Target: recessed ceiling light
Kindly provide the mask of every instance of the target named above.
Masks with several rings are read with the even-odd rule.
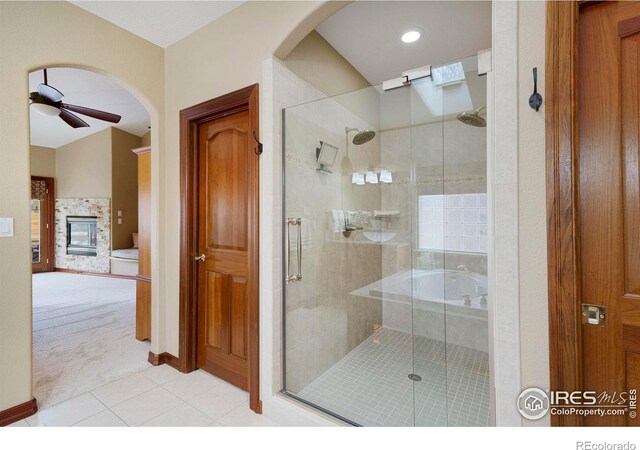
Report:
[[[407,43],[411,43],[417,41],[422,35],[422,30],[419,28],[413,28],[408,30],[403,34],[401,38],[403,42]]]

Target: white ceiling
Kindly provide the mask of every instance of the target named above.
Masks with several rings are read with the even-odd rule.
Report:
[[[438,65],[476,54],[480,50],[491,47],[491,1],[418,1],[396,2],[357,1],[340,10],[317,27],[317,31],[374,86],[385,80],[399,77],[402,71],[427,65]],[[406,29],[421,27],[424,31],[422,38],[411,44],[402,43],[401,38]]]
[[[85,70],[69,68],[50,68],[48,72],[48,84],[61,91],[65,95],[63,102],[105,111],[121,115],[122,119],[117,125],[78,114],[91,127],[79,128],[72,128],[58,117],[48,117],[33,111],[30,115],[31,133],[31,145],[56,148],[112,126],[136,135],[141,136],[148,132],[150,121],[149,115],[141,103],[131,94],[112,79],[106,76]],[[43,82],[43,70],[30,73],[29,78],[29,92],[36,91],[38,85]]]
[[[70,1],[74,4],[138,36],[164,48],[182,39],[241,5],[245,1],[209,1]]]

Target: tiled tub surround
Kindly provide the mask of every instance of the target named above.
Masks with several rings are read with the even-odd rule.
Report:
[[[110,251],[111,221],[111,202],[109,198],[57,198],[55,204],[55,237],[56,247],[55,251],[56,257],[55,264],[56,268],[99,273],[110,273],[110,263],[109,259]],[[66,249],[67,243],[67,227],[66,220],[67,216],[97,216],[97,256],[67,255]]]
[[[484,352],[488,352],[488,304],[481,298],[487,294],[487,275],[468,273],[452,270],[428,270],[414,269],[389,276],[356,290],[352,294],[363,298],[367,298],[376,303],[381,301],[383,314],[382,323],[384,328],[391,329]],[[464,301],[467,294],[469,299]]]

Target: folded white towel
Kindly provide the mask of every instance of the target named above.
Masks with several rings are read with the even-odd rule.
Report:
[[[335,232],[341,232],[345,230],[345,215],[343,210],[337,210],[333,209],[335,210],[331,210],[332,218],[331,229]]]
[[[290,231],[289,240],[290,249],[292,254],[296,254],[297,251],[298,233],[302,232],[302,237],[301,235],[303,249],[308,249],[312,248],[313,240],[313,223],[311,219],[303,217],[301,221],[301,225],[297,227],[292,226]]]

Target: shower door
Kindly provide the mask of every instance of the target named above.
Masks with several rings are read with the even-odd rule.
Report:
[[[459,296],[463,304],[474,274],[456,266],[452,271],[449,261],[468,262],[462,257],[450,259],[446,244],[447,183],[446,122],[452,118],[446,107],[446,89],[429,77],[413,81],[412,85],[386,91],[376,86],[283,109],[283,268],[285,276],[283,307],[283,393],[357,426],[448,426],[449,408],[469,386],[458,383],[459,391],[447,390],[451,380],[467,373],[456,366],[456,376],[448,372],[448,364],[467,351],[465,346],[447,346],[447,296]],[[447,355],[450,349],[460,354],[454,359]],[[455,419],[452,424],[467,424]]]

